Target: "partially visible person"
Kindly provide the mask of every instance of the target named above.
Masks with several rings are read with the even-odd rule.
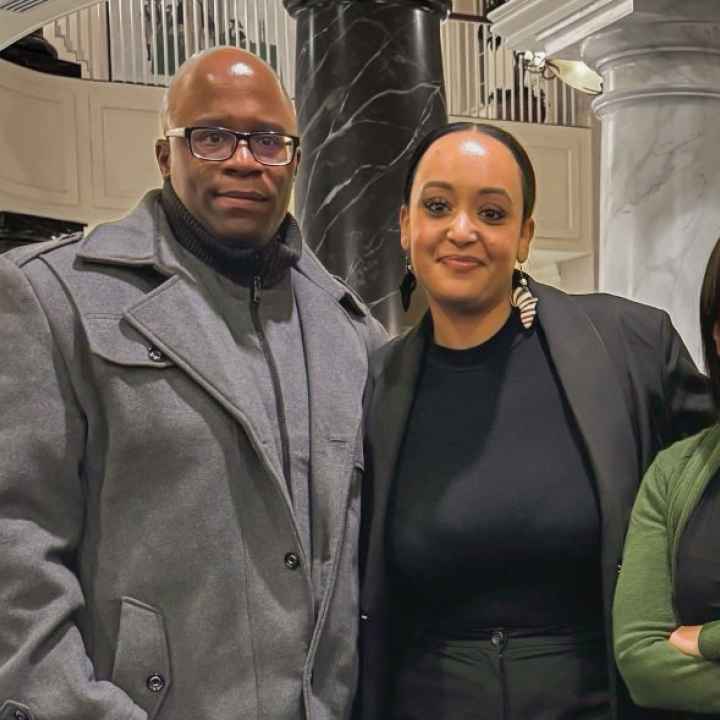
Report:
[[[527,278],[514,267],[527,261],[534,230],[535,175],[527,153],[512,135],[494,126],[456,123],[433,132],[421,142],[410,163],[401,212],[401,239],[411,270],[403,289],[411,290],[414,276],[427,293],[430,311],[414,330],[390,343],[371,360],[372,388],[368,411],[362,555],[362,676],[358,715],[364,720],[417,720],[499,718],[504,720],[617,719],[639,718],[615,672],[612,651],[611,604],[628,518],[641,476],[659,450],[713,421],[708,381],[698,371],[665,312],[602,293],[575,297]]]
[[[631,516],[622,568],[616,591],[614,611],[615,652],[618,666],[635,701],[644,706],[681,712],[683,718],[712,716],[720,719],[720,423],[712,426],[660,453],[645,475]],[[716,411],[720,408],[720,244],[719,240],[709,259],[701,291],[700,322],[705,362],[710,378]]]
[[[357,548],[362,458],[362,401],[367,379],[368,355],[386,336],[354,294],[326,271],[305,245],[288,207],[300,149],[295,111],[272,70],[255,56],[235,48],[220,48],[192,58],[180,69],[168,92],[156,154],[164,180],[163,190],[150,192],[127,218],[99,227],[84,240],[71,239],[13,251],[0,261],[0,715],[13,720],[337,720],[349,714],[356,686],[358,609]]]

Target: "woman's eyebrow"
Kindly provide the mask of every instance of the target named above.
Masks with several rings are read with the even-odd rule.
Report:
[[[428,181],[422,188],[423,192],[424,191],[430,188],[437,188],[441,189],[452,190],[453,186],[449,183],[444,181]]]
[[[507,190],[501,187],[486,187],[479,190],[477,194],[479,195],[494,194],[498,194],[506,197],[509,201],[513,200]]]
[[[500,195],[511,201],[513,201],[509,193],[505,188],[499,187],[484,187],[477,190],[477,195]],[[436,189],[455,190],[452,184],[445,181],[433,180],[427,182],[422,188],[423,192],[429,189]]]

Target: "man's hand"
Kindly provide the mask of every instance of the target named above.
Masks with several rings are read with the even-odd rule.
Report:
[[[699,635],[703,625],[696,625],[694,626],[680,626],[672,633],[668,639],[669,643],[684,654],[691,656],[702,657],[699,648]]]

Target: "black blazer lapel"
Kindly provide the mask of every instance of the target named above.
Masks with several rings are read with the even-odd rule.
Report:
[[[363,546],[367,550],[361,563],[363,577],[361,605],[365,612],[372,612],[383,593],[385,566],[385,533],[386,513],[399,454],[422,365],[429,319],[427,317],[406,335],[380,351],[383,360],[381,368],[376,369],[366,418],[366,471],[369,482],[365,486],[363,500]],[[372,559],[368,564],[364,558]]]
[[[589,317],[572,297],[549,287],[533,283],[530,288],[539,299],[538,314],[558,376],[588,452],[596,484],[601,515],[603,577],[607,602],[613,590],[617,567],[620,560],[629,513],[632,507],[640,478],[640,461],[630,412],[621,379],[601,335]]]

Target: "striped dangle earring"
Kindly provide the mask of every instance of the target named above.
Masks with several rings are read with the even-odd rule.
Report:
[[[524,270],[524,266],[522,264],[519,271],[519,278],[518,283],[513,289],[511,296],[511,305],[518,310],[520,316],[520,320],[524,328],[528,329],[533,325],[536,315],[536,307],[539,299],[529,291],[527,276]]]

